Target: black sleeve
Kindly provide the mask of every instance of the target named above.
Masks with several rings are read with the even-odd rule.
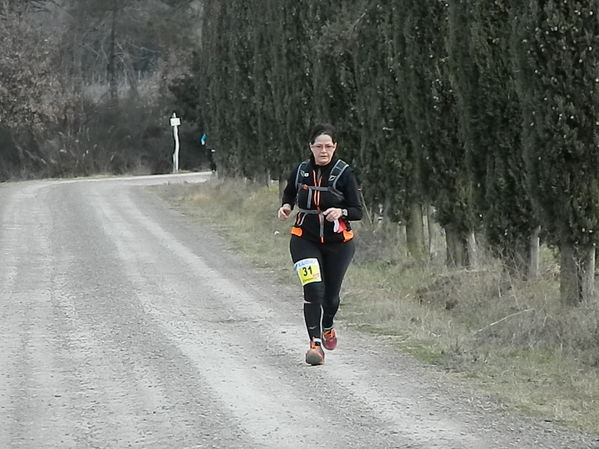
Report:
[[[351,221],[357,221],[362,219],[363,214],[361,198],[359,189],[356,178],[351,169],[351,167],[347,167],[342,177],[344,182],[339,186],[344,195],[344,201],[347,211],[347,219]]]
[[[291,172],[287,181],[287,184],[283,192],[281,206],[284,204],[290,204],[293,210],[295,204],[297,193],[297,189],[295,183],[297,172],[299,165]]]

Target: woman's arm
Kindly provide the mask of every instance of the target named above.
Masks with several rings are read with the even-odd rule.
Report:
[[[297,189],[295,184],[296,176],[299,165],[291,172],[287,181],[287,184],[283,192],[281,203],[282,206],[286,204],[290,206],[290,210],[292,210],[295,204],[297,193]]]
[[[282,203],[277,213],[279,220],[284,221],[288,219],[295,204],[296,197],[297,193],[297,189],[295,183],[296,175],[298,167],[293,171],[292,171],[287,181],[287,184],[284,190],[282,198]]]
[[[351,167],[348,167],[343,175],[343,182],[340,190],[343,192],[344,196],[345,209],[347,210],[346,218],[351,221],[357,221],[362,219],[363,214],[361,197],[356,178],[351,169]]]

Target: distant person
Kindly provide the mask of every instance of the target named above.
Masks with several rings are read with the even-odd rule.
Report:
[[[217,171],[217,167],[216,163],[214,159],[215,153],[215,149],[214,149],[210,147],[206,147],[207,157],[211,171],[214,173]]]
[[[299,208],[291,232],[290,249],[291,257],[303,288],[304,300],[304,318],[310,340],[309,347],[305,357],[306,362],[311,365],[324,364],[324,349],[333,350],[337,345],[337,334],[333,324],[340,302],[340,291],[343,279],[355,252],[355,248],[350,221],[362,219],[362,208],[356,179],[349,165],[335,156],[337,145],[337,133],[334,127],[328,124],[318,124],[311,130],[309,138],[310,158],[297,166],[290,174],[282,199],[282,204],[278,211],[278,217],[282,222],[288,219],[295,205]]]
[[[214,158],[215,154],[215,149],[207,146],[207,134],[205,133],[201,136],[200,141],[200,143],[202,147],[206,153],[206,157],[208,161],[210,169],[213,173],[215,173],[217,169],[216,163]]]

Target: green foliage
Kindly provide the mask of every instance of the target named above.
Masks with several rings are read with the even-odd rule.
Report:
[[[272,0],[264,0],[250,8],[243,2],[226,2],[208,1],[205,5],[202,46],[196,57],[199,70],[196,79],[200,94],[200,119],[213,145],[223,150],[220,162],[224,172],[256,179],[269,172],[277,176],[285,174],[297,160],[307,155],[307,132],[310,126],[311,80],[313,61],[310,52],[310,37],[308,26],[317,20],[307,21],[315,7],[309,2],[276,2]]]
[[[463,232],[473,229],[476,223],[474,207],[472,203],[469,173],[466,167],[466,156],[458,134],[458,120],[460,116],[451,79],[449,54],[446,42],[449,30],[447,1],[437,1],[427,4],[414,0],[405,0],[399,20],[403,25],[403,33],[397,37],[397,45],[406,58],[395,66],[402,85],[404,101],[409,112],[406,116],[406,129],[413,146],[418,150],[422,182],[420,194],[436,208],[438,222],[444,226],[450,225]]]
[[[405,122],[407,111],[399,74],[397,68],[401,63],[403,56],[397,42],[398,37],[394,24],[401,6],[386,7],[378,3],[369,5],[357,25],[358,49],[352,50],[356,83],[355,108],[358,120],[356,126],[360,131],[360,155],[358,169],[364,182],[365,197],[369,203],[380,203],[384,205],[385,213],[394,221],[407,221],[410,204],[421,197],[420,156],[408,136]]]
[[[451,2],[451,43],[450,48],[453,61],[453,79],[460,108],[459,127],[466,152],[467,169],[473,184],[472,207],[482,218],[482,223],[488,242],[494,250],[514,272],[525,269],[530,238],[538,223],[533,213],[530,201],[525,189],[525,174],[521,140],[521,111],[512,74],[510,35],[512,30],[510,25],[515,15],[511,5],[503,1],[494,1],[474,6],[466,1]]]
[[[522,2],[518,15],[515,59],[517,66],[518,93],[523,109],[523,143],[527,177],[527,191],[534,204],[536,213],[542,217],[548,240],[557,245],[566,243],[582,247],[596,244],[598,240],[599,224],[599,159],[597,125],[599,121],[599,23],[597,16],[599,1],[548,1],[542,2]]]

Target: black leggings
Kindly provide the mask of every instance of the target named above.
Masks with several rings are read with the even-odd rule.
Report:
[[[310,338],[321,338],[322,328],[329,328],[333,326],[333,320],[339,307],[340,299],[339,295],[343,279],[355,252],[355,245],[353,241],[321,244],[292,235],[290,243],[290,252],[294,264],[301,260],[314,258],[318,260],[322,280],[308,283],[303,286],[304,298],[304,316],[308,332]]]

